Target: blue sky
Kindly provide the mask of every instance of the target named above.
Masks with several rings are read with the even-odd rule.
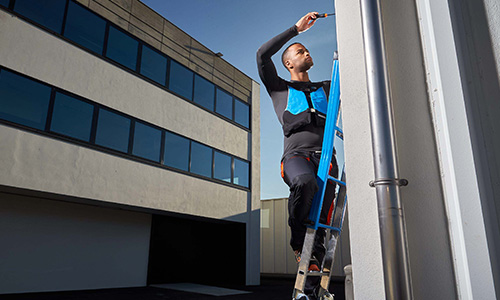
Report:
[[[288,197],[288,188],[281,179],[279,166],[283,148],[283,137],[282,130],[272,106],[271,100],[258,76],[255,59],[257,49],[269,39],[295,24],[302,16],[311,11],[317,11],[321,13],[330,13],[334,11],[333,0],[188,0],[184,1],[172,0],[141,0],[147,5],[208,48],[215,52],[222,52],[225,60],[261,84],[261,199]],[[333,53],[336,49],[335,16],[318,20],[311,29],[295,38],[290,42],[298,41],[306,45],[314,60],[315,65],[309,73],[312,81],[331,79],[332,61]],[[289,79],[289,75],[280,62],[280,52],[273,58],[279,74],[283,79]]]

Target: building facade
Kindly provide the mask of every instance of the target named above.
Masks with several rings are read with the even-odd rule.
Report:
[[[259,284],[260,177],[259,154],[259,85],[174,25],[137,0],[54,0],[48,1],[0,0],[0,238],[2,245],[0,252],[0,293],[15,293],[139,286],[155,283],[176,282],[193,282],[213,284],[242,283]],[[232,273],[220,267],[220,262],[230,260],[234,269]]]
[[[497,299],[500,295],[500,266],[499,262],[500,224],[499,146],[500,112],[500,7],[497,1],[428,0],[400,1],[381,0],[381,11],[386,59],[390,89],[400,176],[408,180],[410,185],[401,188],[401,198],[406,225],[410,276],[413,299]],[[336,8],[345,148],[349,209],[349,230],[351,244],[352,276],[355,299],[386,299],[376,195],[368,183],[374,179],[374,163],[368,102],[366,74],[360,1],[336,1]]]

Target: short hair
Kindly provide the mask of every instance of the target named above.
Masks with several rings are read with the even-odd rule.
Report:
[[[287,55],[288,52],[290,47],[292,47],[294,45],[298,44],[303,46],[304,45],[298,42],[295,42],[291,44],[283,51],[281,58],[283,66],[288,70],[288,68],[286,66],[285,62]]]

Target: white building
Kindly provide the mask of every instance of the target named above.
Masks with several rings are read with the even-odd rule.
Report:
[[[381,1],[384,39],[392,100],[400,176],[409,180],[409,185],[400,189],[406,223],[411,282],[414,299],[497,299],[500,295],[500,92],[500,6],[497,0],[464,1],[428,0],[410,1]],[[350,240],[355,299],[385,299],[380,238],[375,190],[367,184],[374,179],[372,144],[367,91],[360,1],[336,1],[337,26],[347,174]]]
[[[142,286],[152,283],[180,281],[219,284],[226,283],[259,284],[260,169],[259,162],[259,87],[257,83],[137,0],[56,0],[47,1],[0,0],[0,294],[13,293]],[[234,271],[230,274],[220,267],[220,261],[231,262]]]

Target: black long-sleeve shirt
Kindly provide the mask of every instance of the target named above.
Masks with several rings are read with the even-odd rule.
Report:
[[[272,100],[276,114],[283,127],[283,114],[287,106],[288,96],[288,86],[293,83],[294,87],[301,86],[309,86],[315,84],[310,82],[290,82],[283,79],[278,76],[275,66],[270,58],[279,51],[287,42],[299,33],[295,25],[282,33],[276,36],[261,46],[257,52],[257,62],[259,75],[267,90]],[[297,152],[320,151],[322,145],[324,130],[324,126],[317,126],[313,123],[304,126],[300,131],[295,132],[289,136],[284,136],[284,151],[283,158],[289,154]],[[326,81],[323,89],[328,97],[330,82]]]

